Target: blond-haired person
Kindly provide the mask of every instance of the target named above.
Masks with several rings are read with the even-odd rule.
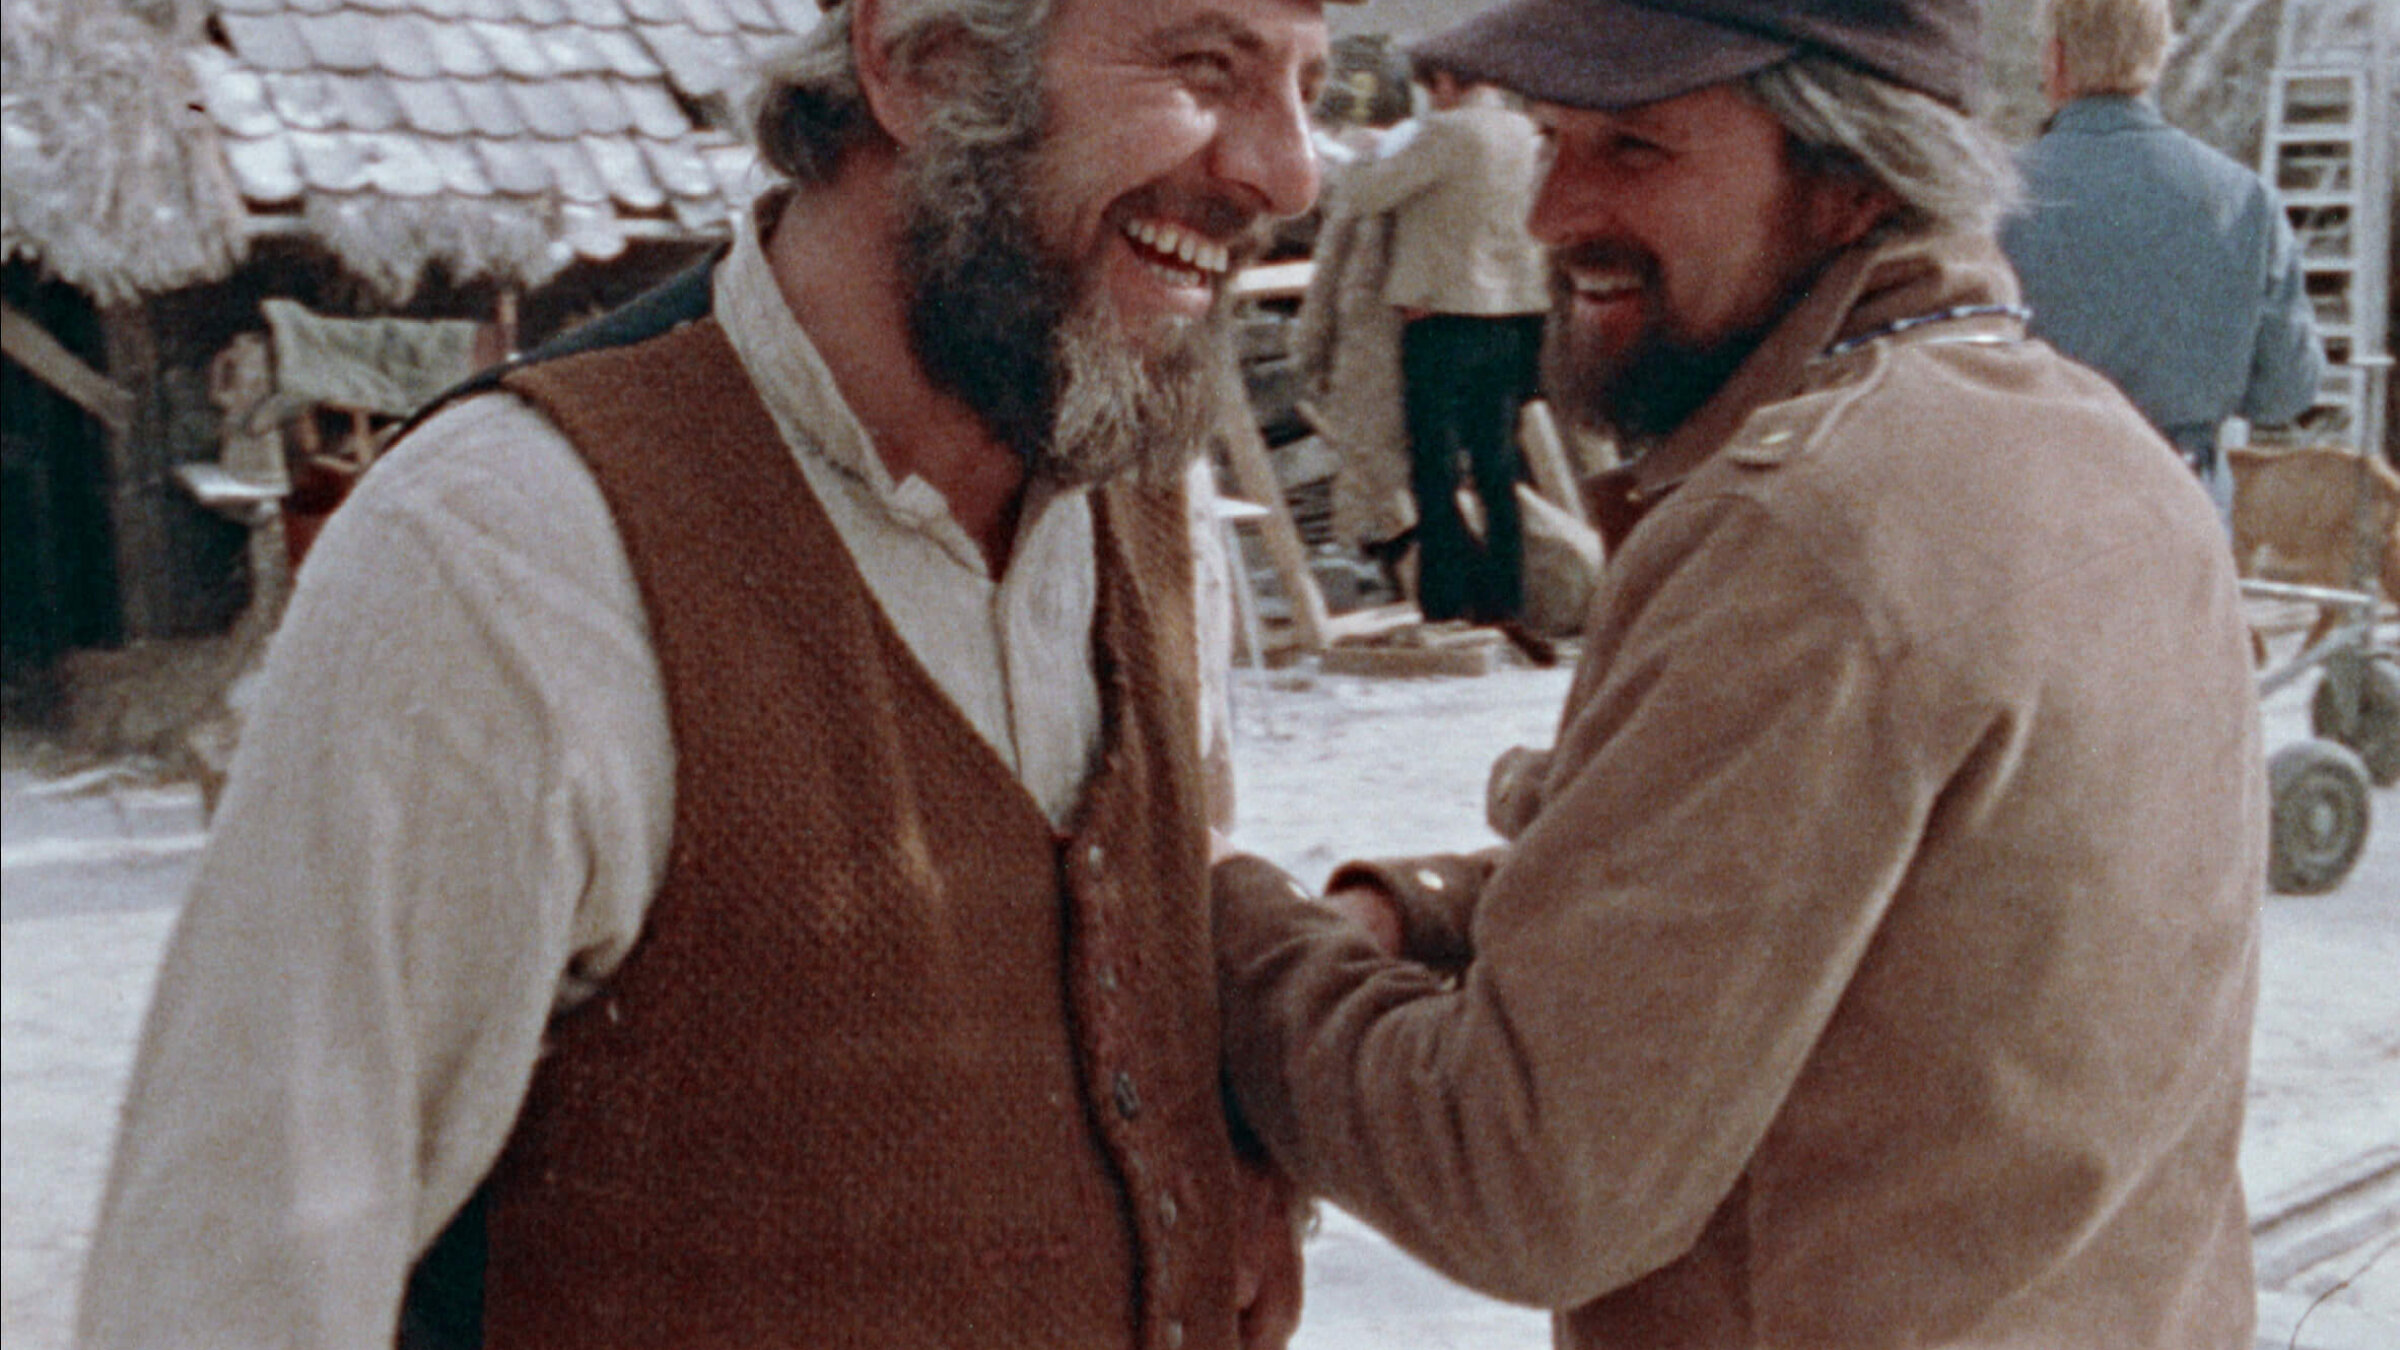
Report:
[[[2043,135],[2022,154],[2025,205],[2002,229],[2001,241],[2020,277],[2034,333],[2114,381],[2208,483],[2222,513],[2230,509],[2232,478],[2217,461],[2219,427],[2236,415],[2262,426],[2288,423],[2311,406],[2323,364],[2296,241],[2272,190],[2257,174],[2167,122],[2150,96],[2174,40],[2169,0],[2048,0],[2042,13],[2044,93],[2054,111]]]

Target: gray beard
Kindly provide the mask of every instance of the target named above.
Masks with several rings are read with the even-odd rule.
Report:
[[[1175,322],[1146,345],[1129,333],[1105,297],[1088,286],[1082,268],[1044,245],[1030,211],[1040,184],[1041,117],[1037,108],[985,143],[938,132],[904,166],[904,279],[913,289],[908,314],[912,349],[932,381],[966,403],[1023,461],[1031,478],[1062,486],[1096,484],[1129,472],[1153,486],[1175,482],[1229,415],[1248,416],[1232,366],[1229,327],[1222,302],[1204,320]]]

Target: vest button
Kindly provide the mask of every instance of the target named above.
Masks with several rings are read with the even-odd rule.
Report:
[[[1102,845],[1094,843],[1087,849],[1087,861],[1090,868],[1097,871],[1103,864],[1105,855]]]
[[[1114,1077],[1113,1086],[1114,1102],[1122,1118],[1130,1120],[1139,1114],[1140,1100],[1132,1077],[1124,1071],[1118,1071]]]
[[[1096,981],[1100,989],[1104,992],[1115,992],[1118,988],[1118,977],[1113,966],[1101,966],[1096,974]]]
[[[1158,1206],[1161,1223],[1164,1227],[1171,1228],[1176,1224],[1179,1216],[1179,1208],[1172,1193],[1163,1193],[1160,1198]]]
[[[1179,1350],[1184,1340],[1183,1324],[1178,1320],[1170,1320],[1165,1327],[1165,1343],[1169,1350]]]

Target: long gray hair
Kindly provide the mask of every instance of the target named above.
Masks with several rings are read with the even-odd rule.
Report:
[[[1797,169],[1863,176],[1890,191],[1903,205],[1878,231],[1887,239],[1951,232],[1977,234],[1991,231],[2020,198],[2020,178],[2009,150],[1983,120],[1961,112],[1933,98],[1866,73],[1830,57],[1804,53],[1747,77],[1745,90],[1781,123],[1791,140]]]
[[[747,98],[743,119],[765,164],[789,180],[805,185],[828,181],[849,149],[880,134],[862,89],[852,44],[853,5],[839,4],[764,73]],[[995,68],[1032,72],[1053,6],[1050,0],[889,0],[883,12],[884,40],[902,67],[942,62],[964,47]],[[949,80],[950,95],[934,113],[955,134],[971,141],[1004,140],[1021,134],[1027,115],[1020,81]]]

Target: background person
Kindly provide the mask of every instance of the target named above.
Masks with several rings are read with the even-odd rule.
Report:
[[[2012,181],[2008,155],[1968,112],[1983,59],[1974,0],[1511,0],[1428,46],[1445,65],[1525,93],[1551,145],[1531,230],[1551,250],[1557,300],[1545,389],[1563,413],[1611,428],[1635,459],[1608,487],[1633,521],[1608,561],[1553,750],[1497,802],[1514,841],[1488,854],[1349,865],[1333,875],[1334,908],[1304,902],[1271,864],[1234,857],[1216,868],[1229,1071],[1244,1114],[1294,1177],[1473,1289],[1553,1310],[1565,1350],[1753,1350],[1754,1346],[2250,1349],[2255,1306],[2239,1151],[2266,830],[2257,710],[2232,562],[2206,497],[2170,449],[2107,381],[2025,337],[2012,276],[1991,235]]]
[[[1273,218],[1304,210],[1316,189],[1306,122],[1327,43],[1317,0],[856,0],[836,7],[772,79],[755,119],[764,160],[783,176],[718,265],[425,421],[372,471],[321,540],[289,613],[146,1025],[81,1305],[84,1346],[199,1348],[416,1346],[963,1345],[1160,1348],[1278,1344],[1297,1315],[1297,1252],[1282,1192],[1237,1162],[1222,1109],[1197,748],[1184,468],[1224,415],[1223,287]]]
[[[1351,215],[1390,217],[1382,299],[1404,316],[1400,360],[1418,555],[1417,600],[1426,620],[1516,621],[1523,608],[1523,537],[1515,486],[1520,473],[1516,419],[1533,386],[1547,296],[1543,258],[1523,227],[1536,169],[1537,139],[1531,122],[1500,93],[1417,58],[1414,71],[1431,104],[1426,114],[1394,136],[1398,143],[1347,168],[1342,179],[1342,205]],[[1482,539],[1471,536],[1457,502],[1463,460],[1482,506]]]
[[[2002,224],[2001,242],[2021,278],[2033,334],[2112,379],[2206,481],[2221,513],[2230,511],[2233,476],[2218,460],[2219,427],[2236,415],[2263,426],[2292,422],[2312,405],[2324,366],[2297,241],[2271,188],[2256,173],[2166,122],[2149,96],[2174,38],[2169,0],[2046,0],[2042,10],[2044,93],[2054,111],[2043,135],[2023,153],[2025,208]]]

